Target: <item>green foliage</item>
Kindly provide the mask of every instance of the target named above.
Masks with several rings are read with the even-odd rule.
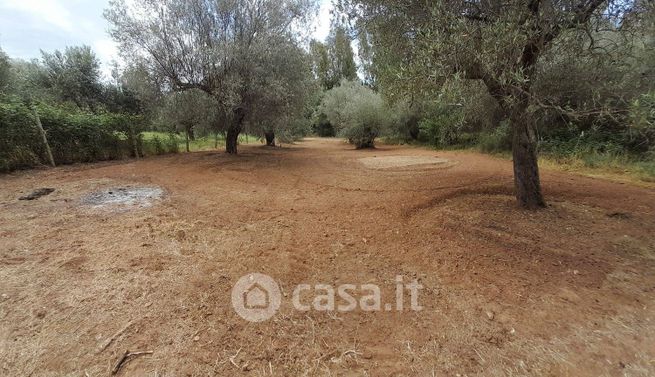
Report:
[[[33,115],[29,108],[22,103],[18,102],[16,98],[7,98],[0,102],[0,171],[4,172],[18,169],[22,169],[36,166],[39,162],[39,156],[43,154],[43,149],[39,142],[39,135],[36,129],[33,125],[34,121]]]
[[[351,44],[352,40],[344,26],[334,23],[326,44],[312,39],[310,46],[310,53],[312,58],[313,72],[324,90],[329,90],[338,85],[343,80],[353,81],[357,79],[357,66],[354,59],[354,53]]]
[[[481,132],[478,136],[477,145],[480,150],[487,153],[497,153],[511,151],[512,147],[511,131],[509,121],[503,121],[499,127],[488,131]]]
[[[73,103],[81,109],[88,110],[94,110],[102,98],[102,85],[100,81],[100,63],[90,47],[85,46],[67,47],[64,52],[58,51],[52,53],[42,52],[43,69],[39,78],[41,85],[48,90],[60,101]]]
[[[629,115],[629,122],[628,133],[630,142],[639,150],[646,150],[651,153],[655,152],[655,91],[650,92],[642,95],[631,103]]]
[[[346,138],[358,148],[367,148],[374,147],[375,140],[389,125],[390,116],[388,108],[379,94],[357,82],[343,81],[340,86],[327,92],[321,105],[320,111],[324,113],[340,135]]]
[[[183,133],[151,131],[147,131],[140,134],[140,138],[142,145],[140,149],[144,155],[157,155],[179,153],[185,150],[185,138]],[[225,146],[225,139],[223,134],[219,133],[218,135],[208,135],[197,137],[190,142],[190,152],[211,151]],[[259,137],[247,134],[241,134],[238,139],[239,144],[259,144]]]
[[[56,164],[64,164],[110,160],[134,156],[134,142],[133,137],[137,137],[142,127],[142,118],[138,116],[106,113],[96,115],[66,107],[38,104],[36,110],[46,133]],[[26,103],[15,97],[3,97],[0,101],[0,171],[6,171],[35,167],[47,161],[44,147],[36,126],[36,120],[33,109]],[[147,154],[168,153],[177,151],[177,145],[174,147],[161,141],[151,143],[141,140],[137,140],[140,155]]]
[[[159,155],[176,153],[180,153],[180,144],[184,140],[174,133],[145,132],[139,135],[139,142],[144,155]]]
[[[421,109],[415,105],[411,105],[404,101],[402,101],[395,104],[391,109],[391,116],[387,140],[389,142],[393,142],[406,143],[418,140],[420,133],[420,128],[419,123],[422,118]]]
[[[336,136],[336,132],[334,128],[330,122],[327,116],[323,113],[317,113],[314,119],[312,126],[313,133],[314,133],[320,137],[332,137]]]
[[[354,60],[354,53],[351,44],[352,41],[344,26],[336,25],[332,30],[328,39],[328,49],[331,56],[331,60],[333,76],[332,78],[334,82],[338,83],[343,80],[353,81],[357,79],[357,67]]]
[[[239,135],[247,124],[264,130],[269,127],[279,129],[303,111],[303,103],[299,99],[307,98],[305,78],[311,79],[310,66],[302,45],[304,30],[298,26],[308,21],[315,5],[313,0],[294,0],[284,1],[266,0],[249,2],[200,0],[168,1],[163,2],[139,1],[128,4],[123,0],[113,0],[104,15],[111,24],[110,33],[120,45],[121,52],[129,58],[129,64],[143,67],[160,83],[159,88],[169,92],[196,90],[202,91],[216,101],[222,115],[218,117],[230,138],[226,148],[229,153],[238,153],[234,137]],[[187,123],[182,125],[190,136],[194,126]],[[278,124],[268,125],[272,111]]]
[[[461,117],[459,117],[455,114],[445,111],[443,112],[435,112],[434,116],[421,120],[419,124],[420,132],[420,138],[427,141],[432,145],[438,147],[446,147],[456,145],[460,139],[462,126]]]
[[[332,82],[332,75],[329,55],[327,46],[323,43],[315,40],[310,41],[310,51],[313,62],[313,72],[315,76],[320,83],[323,89],[329,90],[336,84]]]
[[[6,89],[9,83],[10,79],[10,71],[11,67],[9,57],[0,48],[0,93],[3,93]]]
[[[297,141],[310,134],[311,132],[311,122],[309,119],[301,118],[296,118],[291,120],[290,120],[286,127],[280,129],[275,133],[276,137],[280,142],[287,143],[292,143]]]

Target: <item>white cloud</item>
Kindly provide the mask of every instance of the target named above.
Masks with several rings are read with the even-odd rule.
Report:
[[[97,55],[100,60],[109,62],[109,61],[118,59],[118,46],[112,39],[106,38],[100,40],[96,40],[93,45],[93,49]]]
[[[117,44],[113,40],[108,38],[103,39],[97,40],[94,42],[92,47],[98,58],[102,64],[102,71],[103,75],[107,78],[111,77],[112,65],[113,60],[120,64],[121,60],[119,56],[119,52]]]
[[[8,9],[27,13],[34,18],[37,22],[51,25],[68,32],[72,32],[74,29],[71,13],[57,0],[0,0],[0,7]]]

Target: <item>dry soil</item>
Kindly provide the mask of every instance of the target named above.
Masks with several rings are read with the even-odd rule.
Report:
[[[127,362],[118,374],[126,376],[583,376],[655,376],[655,190],[553,171],[542,172],[548,209],[527,213],[514,205],[511,162],[475,153],[433,151],[417,148],[384,146],[372,151],[354,151],[340,140],[310,139],[289,148],[242,147],[239,157],[207,152],[16,173],[0,177],[0,376],[107,376],[125,351],[153,351]],[[299,312],[291,304],[291,293],[297,284],[380,284],[384,297],[392,296],[396,275],[421,283],[420,312]],[[284,301],[278,314],[266,323],[247,323],[233,311],[230,299],[232,286],[242,276],[255,271],[272,276],[281,286]],[[152,203],[114,210],[109,206],[92,206],[83,200],[91,194],[118,188],[161,188],[162,198],[149,198]],[[53,194],[28,203],[17,199],[41,187],[57,188]]]

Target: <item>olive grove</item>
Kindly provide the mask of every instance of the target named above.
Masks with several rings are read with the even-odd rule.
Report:
[[[544,74],[553,73],[553,65],[559,63],[563,67],[572,62],[563,60],[570,55],[581,55],[591,50],[596,58],[604,62],[612,61],[613,47],[627,48],[633,46],[634,39],[622,43],[628,36],[649,30],[647,15],[653,15],[648,2],[621,2],[602,0],[582,0],[548,1],[539,0],[475,1],[441,0],[437,1],[347,0],[341,2],[341,9],[349,14],[358,30],[369,35],[373,42],[375,70],[382,91],[404,97],[417,98],[426,93],[433,96],[445,84],[452,81],[475,80],[483,84],[487,92],[495,101],[504,119],[508,119],[511,126],[516,196],[520,205],[527,208],[539,208],[545,205],[541,187],[538,163],[538,143],[536,112],[540,109],[556,109],[561,114],[577,119],[588,113],[613,113],[603,104],[594,104],[591,109],[565,108],[571,103],[553,102],[539,97],[534,86]],[[585,69],[593,69],[593,60],[588,60]]]

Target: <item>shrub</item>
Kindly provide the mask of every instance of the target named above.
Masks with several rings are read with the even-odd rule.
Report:
[[[420,128],[419,124],[421,119],[420,109],[417,105],[412,106],[404,101],[400,101],[393,106],[389,130],[389,140],[396,141],[402,143],[406,143],[418,140],[420,135]]]
[[[639,151],[649,150],[652,151],[655,149],[655,91],[642,95],[632,103],[629,114],[629,126],[628,130],[629,140],[633,147]]]
[[[461,109],[451,106],[437,104],[429,116],[419,122],[420,135],[420,139],[426,141],[432,145],[438,147],[445,147],[454,145],[460,142],[461,133],[464,125],[464,120]]]
[[[478,148],[484,152],[493,153],[511,151],[512,147],[511,131],[510,126],[508,121],[503,121],[500,126],[493,130],[480,133],[478,137]]]
[[[297,118],[293,118],[287,121],[285,127],[275,130],[275,135],[278,140],[283,143],[292,143],[297,141],[301,139],[309,134],[311,130],[311,120],[299,117]]]
[[[336,136],[336,132],[335,132],[334,128],[328,119],[327,115],[323,113],[318,113],[315,117],[312,127],[314,133],[320,137],[332,137]]]

